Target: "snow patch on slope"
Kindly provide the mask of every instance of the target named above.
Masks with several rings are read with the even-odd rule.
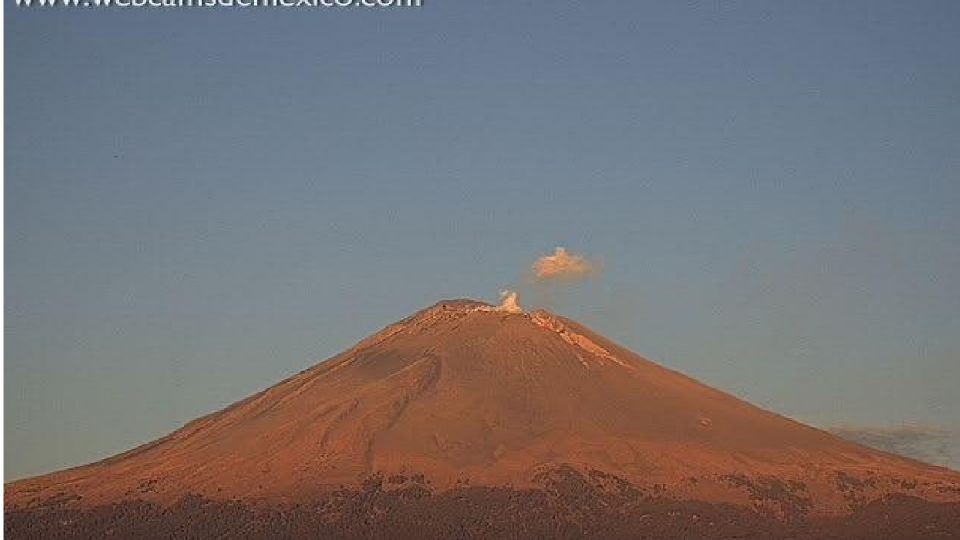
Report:
[[[600,365],[604,364],[604,361],[610,361],[625,367],[632,367],[617,358],[606,349],[586,337],[571,330],[561,321],[544,310],[539,310],[530,315],[531,321],[539,326],[555,333],[562,339],[568,343],[584,350],[594,357],[600,359]]]

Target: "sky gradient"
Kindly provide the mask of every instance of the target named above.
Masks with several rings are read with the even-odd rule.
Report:
[[[424,8],[401,10],[21,10],[6,4],[6,481],[77,465],[128,449],[256,392],[443,298],[472,297],[493,301],[504,287],[588,325],[650,358],[761,406],[818,426],[873,430],[910,425],[946,435],[933,459],[960,469],[960,31],[958,2],[527,2],[427,0]],[[536,287],[524,280],[531,263],[560,245],[603,262],[600,277],[567,287]]]

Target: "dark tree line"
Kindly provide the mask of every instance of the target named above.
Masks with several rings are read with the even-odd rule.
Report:
[[[637,488],[613,476],[595,472],[585,477],[571,470],[559,470],[542,479],[543,489],[465,487],[434,494],[421,482],[399,477],[369,479],[360,490],[341,490],[313,503],[271,508],[255,507],[239,501],[214,501],[193,495],[168,508],[138,500],[80,510],[69,497],[59,498],[33,508],[6,512],[4,527],[8,539],[75,539],[80,538],[167,539],[233,538],[254,539],[342,538],[346,539],[519,538],[555,539],[594,538],[607,540],[648,538],[653,539],[733,538],[746,539],[863,539],[960,538],[960,504],[932,503],[913,497],[899,496],[867,504],[849,516],[833,520],[785,519],[736,506],[669,500]],[[797,487],[766,484],[749,487],[763,497],[782,497],[791,509],[797,505]]]

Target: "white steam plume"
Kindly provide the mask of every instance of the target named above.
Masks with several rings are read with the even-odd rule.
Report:
[[[497,310],[511,313],[520,313],[523,311],[518,302],[518,293],[510,290],[505,290],[501,292],[501,303],[497,308]]]

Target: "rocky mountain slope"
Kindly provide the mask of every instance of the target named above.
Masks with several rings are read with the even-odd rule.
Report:
[[[960,515],[960,473],[862,447],[752,405],[644,359],[571,320],[543,311],[529,313],[467,300],[441,302],[379,332],[341,354],[223,410],[194,421],[166,437],[101,462],[6,485],[7,532],[26,537],[60,531],[67,536],[93,534],[89,520],[132,533],[117,516],[145,512],[139,523],[203,523],[203,517],[232,510],[262,525],[279,515],[297,516],[300,523],[350,523],[369,525],[328,532],[334,536],[366,536],[377,523],[400,535],[404,524],[384,525],[428,500],[417,521],[455,524],[457,515],[481,516],[493,527],[520,526],[548,518],[558,525],[540,535],[589,535],[590,520],[614,512],[602,522],[623,528],[601,534],[611,537],[647,526],[665,527],[660,511],[707,517],[720,523],[775,535],[786,524],[837,523],[881,506],[919,504],[933,513],[927,525],[954,535],[953,518]],[[187,520],[179,509],[190,501],[208,509]],[[462,535],[513,534],[479,525]],[[143,529],[146,537],[163,529],[159,525]],[[51,516],[73,525],[56,526]],[[431,515],[446,503],[448,513]]]

